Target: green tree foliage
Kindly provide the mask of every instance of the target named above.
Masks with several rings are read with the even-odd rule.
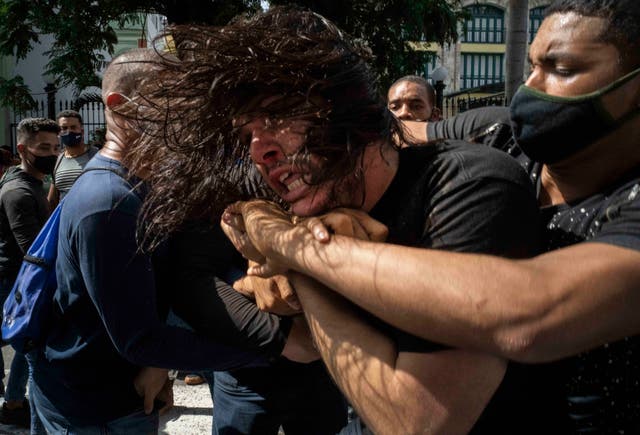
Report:
[[[43,34],[52,34],[55,42],[46,55],[49,59],[45,72],[55,77],[57,86],[73,85],[77,90],[100,84],[95,73],[105,62],[105,53],[112,56],[117,41],[116,28],[131,24],[141,23],[145,13],[157,13],[167,16],[169,23],[223,24],[238,13],[254,11],[260,7],[260,0],[4,0],[0,0],[0,55],[14,55],[18,59],[24,59]],[[353,36],[366,40],[376,57],[375,63],[384,87],[392,80],[402,75],[422,70],[427,59],[424,52],[414,51],[408,45],[408,41],[425,41],[448,42],[457,39],[456,27],[462,16],[459,0],[364,0],[344,1],[322,0],[272,0],[271,5],[293,3],[310,8],[328,17]],[[0,104],[26,107],[33,102],[20,77],[0,81]]]
[[[104,64],[106,53],[111,56],[117,43],[116,29],[125,25],[142,24],[145,13],[159,13],[166,16],[171,23],[223,24],[236,14],[256,9],[260,6],[258,0],[69,0],[0,0],[0,55],[14,56],[23,60],[44,34],[51,34],[55,42],[49,51],[44,54],[50,59],[46,66],[46,73],[55,77],[57,86],[73,85],[78,91],[90,86],[99,86],[100,82],[95,72]],[[25,110],[35,103],[19,76],[8,80],[0,80],[0,103]]]
[[[457,41],[457,25],[466,17],[459,0],[362,0],[344,1],[322,0],[272,0],[270,4],[296,4],[307,7],[325,16],[333,21],[341,28],[355,37],[366,40],[375,56],[375,65],[381,80],[381,85],[385,88],[394,80],[404,75],[424,71],[424,65],[429,59],[428,52],[415,50],[410,47],[409,42],[422,41],[443,43]]]

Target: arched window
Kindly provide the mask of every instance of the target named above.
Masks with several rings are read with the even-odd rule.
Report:
[[[504,54],[486,53],[462,53],[462,73],[460,79],[460,89],[468,89],[490,84],[504,82]]]
[[[529,13],[529,43],[531,43],[535,37],[536,34],[544,17],[544,13],[547,7],[548,6],[542,6],[540,7],[532,8]]]
[[[464,30],[462,33],[461,42],[482,43],[491,43],[500,44],[504,43],[504,35],[505,31],[504,18],[504,11],[496,7],[485,5],[472,5],[464,9],[469,12],[471,16],[464,24]]]

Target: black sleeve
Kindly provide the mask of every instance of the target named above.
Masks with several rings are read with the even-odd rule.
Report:
[[[469,142],[482,143],[499,148],[505,148],[499,144],[494,144],[489,142],[501,142],[511,139],[510,118],[508,107],[484,107],[467,111],[445,120],[427,124],[427,136],[429,140],[446,139],[464,140]]]
[[[19,188],[15,189],[7,190],[3,193],[3,201],[8,221],[13,235],[22,253],[25,254],[42,227],[42,223],[39,219],[38,202],[31,192],[26,189]]]
[[[176,272],[174,279],[176,291],[172,292],[171,306],[174,312],[198,332],[227,344],[260,351],[270,357],[276,357],[282,352],[291,326],[291,319],[260,311],[254,302],[237,292],[221,278],[241,274],[246,266],[242,259],[219,227],[208,228],[200,225],[189,229],[175,236],[170,245],[170,253]]]
[[[601,227],[597,235],[588,241],[605,243],[640,251],[640,184],[636,184],[628,195],[625,194],[623,200],[617,202],[608,207],[606,211],[605,217],[600,223]]]
[[[423,244],[432,248],[460,252],[482,253],[511,258],[526,258],[534,255],[539,251],[540,229],[539,210],[532,191],[529,187],[502,179],[488,178],[477,178],[465,182],[436,198],[431,212],[428,217],[430,224],[423,237]]]

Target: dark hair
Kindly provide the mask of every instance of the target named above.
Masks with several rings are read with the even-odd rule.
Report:
[[[56,115],[56,121],[63,117],[70,118],[74,118],[78,119],[81,125],[83,124],[82,115],[81,117],[80,113],[74,110],[63,110]]]
[[[557,0],[545,10],[546,17],[556,13],[565,13],[572,12],[583,16],[603,18],[607,21],[607,26],[600,37],[602,41],[613,44],[618,50],[620,54],[620,60],[625,70],[629,71],[640,66],[640,0]]]
[[[390,89],[399,84],[404,82],[408,82],[416,84],[423,87],[425,90],[430,104],[435,105],[436,99],[435,91],[433,87],[424,77],[416,75],[407,75],[396,80],[389,88]]]
[[[399,125],[387,109],[377,90],[377,79],[368,64],[372,54],[363,43],[349,37],[324,17],[310,11],[294,7],[274,7],[253,16],[237,18],[226,27],[174,26],[160,40],[175,40],[175,52],[164,56],[164,78],[148,82],[141,90],[145,100],[155,107],[144,116],[145,136],[127,156],[127,164],[131,169],[151,164],[150,191],[144,205],[145,222],[151,232],[166,234],[174,230],[188,218],[214,216],[232,200],[242,195],[237,186],[242,185],[251,166],[249,144],[240,142],[231,120],[241,116],[266,116],[276,120],[297,117],[313,120],[304,148],[295,156],[303,164],[312,152],[327,161],[321,173],[313,174],[312,184],[347,177],[357,173],[365,147],[382,139],[389,142],[394,133],[402,137]],[[265,108],[260,104],[268,96],[283,96]]]
[[[51,132],[57,134],[60,132],[60,128],[55,121],[45,118],[25,118],[18,124],[17,131],[17,142],[25,144],[34,140],[36,135],[40,132]]]

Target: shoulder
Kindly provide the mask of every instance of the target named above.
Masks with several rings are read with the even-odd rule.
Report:
[[[640,251],[640,176],[619,184],[616,188],[612,189],[598,198],[594,198],[594,202],[600,202],[599,212],[589,221],[590,227],[586,235],[587,240],[604,242]],[[581,208],[578,212],[584,212],[585,208]]]
[[[526,172],[516,160],[504,152],[491,148],[462,141],[452,140],[439,143],[435,145],[437,153],[433,161],[434,169],[447,180],[455,179],[461,182],[476,181],[484,179],[499,180],[520,185],[528,189],[532,187]]]
[[[3,204],[14,203],[20,203],[22,204],[33,201],[34,195],[33,187],[31,187],[29,182],[25,178],[20,176],[6,182],[2,186],[0,190],[0,199]]]
[[[79,216],[85,216],[89,214],[104,212],[137,215],[141,205],[141,199],[130,182],[125,179],[126,175],[125,169],[117,163],[106,159],[100,159],[88,165],[82,175],[78,178],[65,198],[65,208],[67,213],[75,213]]]

